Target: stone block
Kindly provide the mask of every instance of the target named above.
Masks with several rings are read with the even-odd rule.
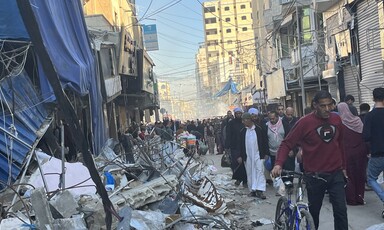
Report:
[[[34,190],[33,190],[31,194],[31,198],[32,208],[34,209],[36,217],[38,230],[39,229],[46,230],[48,230],[52,229],[53,225],[53,219],[46,196],[45,191],[44,193],[44,188],[39,188]]]
[[[65,191],[57,193],[50,201],[50,204],[65,218],[69,218],[73,215],[78,213],[78,205],[74,197],[68,190],[63,190]]]

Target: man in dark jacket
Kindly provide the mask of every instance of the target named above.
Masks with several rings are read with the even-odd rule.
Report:
[[[239,185],[242,181],[244,187],[247,186],[247,177],[245,169],[244,164],[239,164],[237,160],[240,151],[239,140],[240,142],[239,137],[240,131],[244,126],[242,122],[241,115],[242,117],[243,112],[241,108],[235,108],[234,112],[235,116],[235,118],[229,121],[229,122],[226,129],[226,139],[225,148],[230,150],[231,156],[231,168],[233,172],[233,174],[232,179],[236,179],[235,185]]]

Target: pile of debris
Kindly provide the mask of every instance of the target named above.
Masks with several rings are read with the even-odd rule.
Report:
[[[118,142],[110,139],[94,161],[114,209],[109,210],[114,217],[112,221],[112,229],[209,229],[213,228],[226,229],[232,229],[231,221],[225,216],[228,212],[226,202],[210,178],[210,176],[215,169],[213,165],[206,162],[198,154],[197,148],[184,148],[174,141],[164,141],[157,135],[149,137],[144,141],[134,139],[130,136],[132,147],[128,154]],[[2,208],[0,229],[108,229],[103,200],[96,192],[96,185],[92,180],[88,169],[81,162],[69,163],[35,150],[36,161],[31,163],[26,171],[16,183],[9,185],[1,192],[0,197]],[[134,159],[134,164],[129,159]]]

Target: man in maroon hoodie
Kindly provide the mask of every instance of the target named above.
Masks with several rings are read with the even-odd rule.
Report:
[[[272,171],[272,176],[279,176],[290,151],[297,145],[301,146],[303,150],[303,155],[302,157],[305,175],[304,179],[306,184],[310,212],[315,222],[316,230],[319,226],[319,216],[325,192],[328,191],[333,208],[334,224],[334,229],[343,230],[348,229],[347,211],[345,197],[345,188],[346,168],[345,155],[343,145],[343,135],[342,122],[339,116],[331,111],[333,107],[331,94],[326,91],[318,91],[313,100],[314,111],[298,121],[288,135],[282,142],[278,150],[275,165]]]

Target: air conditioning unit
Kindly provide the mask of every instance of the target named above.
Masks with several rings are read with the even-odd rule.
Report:
[[[294,0],[280,0],[280,4],[282,5],[287,4],[292,2]]]

